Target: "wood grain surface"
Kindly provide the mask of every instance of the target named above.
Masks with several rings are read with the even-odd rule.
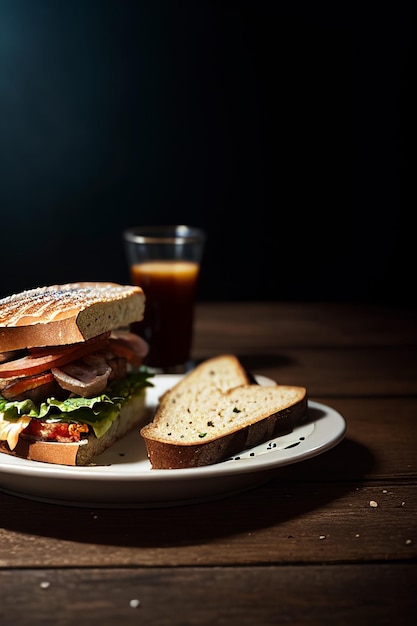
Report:
[[[413,311],[372,306],[310,303],[200,303],[197,309],[194,348],[195,361],[224,353],[235,353],[249,370],[286,384],[306,385],[310,399],[331,406],[346,418],[346,437],[335,447],[316,457],[277,469],[269,481],[241,493],[209,502],[158,509],[97,509],[47,504],[0,492],[0,625],[51,624],[168,624],[174,626],[182,624],[331,624],[413,624],[417,606],[417,327]]]

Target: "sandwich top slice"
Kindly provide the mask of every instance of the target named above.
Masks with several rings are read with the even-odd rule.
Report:
[[[143,318],[145,303],[144,293],[140,287],[110,283],[81,282],[37,288],[9,296],[0,300],[0,451],[34,460],[69,465],[85,465],[131,429],[147,418],[145,399],[146,388],[152,385],[151,375],[142,364],[148,350],[147,343],[129,331],[130,324]]]

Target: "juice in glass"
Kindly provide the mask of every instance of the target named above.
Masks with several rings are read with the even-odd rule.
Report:
[[[150,349],[145,361],[148,366],[174,371],[176,367],[183,367],[190,358],[193,330],[194,308],[199,270],[199,263],[185,260],[152,260],[131,265],[131,274],[133,283],[141,287],[145,293],[146,301],[144,320],[134,325],[133,329],[148,342]]]

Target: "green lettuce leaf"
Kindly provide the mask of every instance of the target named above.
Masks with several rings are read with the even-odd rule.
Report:
[[[14,422],[24,415],[37,419],[41,419],[47,422],[61,422],[84,423],[91,427],[98,438],[103,436],[117,417],[123,405],[133,396],[137,395],[147,387],[154,386],[150,380],[153,375],[144,367],[136,372],[129,374],[126,378],[116,381],[108,387],[107,393],[93,398],[70,397],[62,401],[55,398],[49,398],[37,406],[32,400],[12,401],[6,400],[0,393],[0,414],[4,420]]]

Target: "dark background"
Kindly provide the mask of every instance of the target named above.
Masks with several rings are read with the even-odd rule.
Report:
[[[187,223],[205,227],[208,237],[200,283],[201,300],[318,300],[392,302],[414,305],[415,277],[414,227],[416,159],[415,36],[413,2],[349,2],[238,0],[0,0],[0,203],[1,207],[0,296],[43,284],[82,280],[130,281],[120,235],[125,227],[142,224]]]

